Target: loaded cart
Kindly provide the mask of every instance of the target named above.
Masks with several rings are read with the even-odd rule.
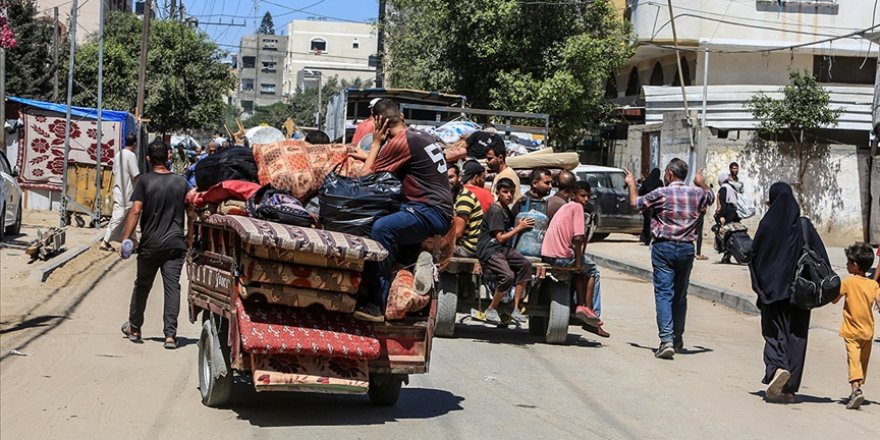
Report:
[[[199,341],[199,382],[203,404],[210,406],[223,406],[233,402],[233,381],[251,383],[257,391],[295,391],[368,395],[373,404],[393,406],[408,375],[428,372],[436,304],[434,297],[424,309],[407,315],[404,319],[380,323],[367,323],[352,319],[364,263],[384,259],[388,252],[373,240],[347,234],[280,224],[243,216],[214,214],[196,222],[194,244],[189,254],[187,267],[189,278],[188,299],[190,322],[202,321],[202,329]]]

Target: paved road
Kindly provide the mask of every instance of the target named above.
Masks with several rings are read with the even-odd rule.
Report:
[[[435,340],[431,374],[413,377],[395,408],[372,408],[365,397],[294,394],[247,394],[242,405],[231,409],[211,409],[201,406],[197,384],[196,360],[198,327],[182,321],[183,348],[168,352],[161,347],[161,287],[157,284],[150,300],[145,329],[146,344],[135,345],[122,338],[118,328],[125,318],[135,263],[123,262],[106,272],[107,258],[103,258],[88,274],[80,273],[47,303],[34,309],[31,319],[43,314],[62,317],[33,321],[33,326],[4,326],[0,333],[3,347],[17,347],[31,356],[10,356],[5,349],[0,360],[0,439],[280,439],[285,438],[436,439],[701,438],[871,438],[880,435],[880,403],[867,404],[861,411],[846,411],[839,400],[848,394],[844,346],[836,331],[838,310],[821,310],[814,321],[805,380],[799,404],[785,405],[763,403],[761,349],[758,318],[747,316],[692,298],[685,342],[690,351],[670,361],[654,360],[651,350],[656,344],[651,285],[611,271],[603,275],[605,319],[613,338],[599,341],[572,326],[568,346],[547,346],[522,331],[505,331],[473,325],[458,326],[456,338]],[[880,359],[875,359],[865,392],[869,399],[880,400]],[[16,287],[3,283],[3,296]],[[89,278],[104,273],[95,286]],[[875,344],[875,358],[880,357],[880,344]],[[59,304],[59,294],[68,300]]]

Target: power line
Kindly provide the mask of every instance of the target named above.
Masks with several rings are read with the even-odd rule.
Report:
[[[299,52],[290,50],[284,51],[269,51],[263,50],[262,53],[265,54],[273,54],[296,55],[306,55],[315,56],[315,52]],[[225,44],[214,42],[219,47],[224,47],[240,49],[252,49],[256,50],[258,48],[255,46],[245,46]],[[327,54],[327,57],[339,59],[346,59],[363,61],[367,61],[367,59],[363,57],[337,56]]]

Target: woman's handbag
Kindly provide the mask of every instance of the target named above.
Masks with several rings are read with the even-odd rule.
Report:
[[[809,245],[806,230],[809,220],[803,217],[800,220],[804,242],[804,246],[800,257],[796,265],[795,279],[790,288],[791,290],[790,303],[802,309],[809,310],[826,305],[835,299],[839,294],[841,283],[839,276],[834,272],[829,263],[825,260]]]

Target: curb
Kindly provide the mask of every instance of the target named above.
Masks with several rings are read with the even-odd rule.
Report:
[[[689,284],[688,293],[698,297],[730,308],[741,313],[752,315],[760,314],[752,296],[746,296],[739,292],[705,283],[691,280]],[[653,280],[653,270],[649,267],[621,261],[605,256],[587,251],[586,253],[597,265],[649,281]]]
[[[39,267],[32,270],[30,274],[30,278],[44,283],[53,272],[87,251],[97,242],[102,239],[104,235],[103,229],[101,232],[97,233],[92,237],[88,239],[86,244],[71,250],[67,250],[51,260],[51,261]]]

